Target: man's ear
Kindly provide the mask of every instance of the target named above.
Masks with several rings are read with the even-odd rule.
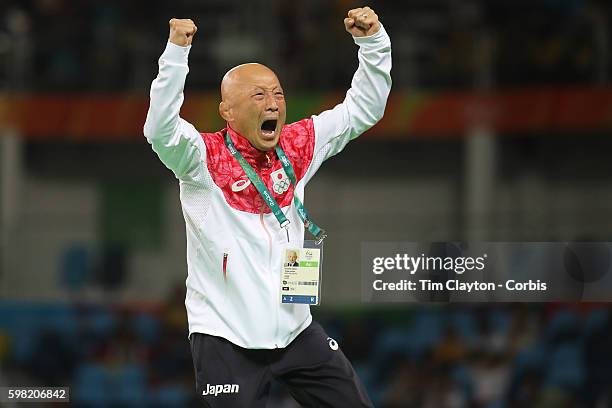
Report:
[[[226,122],[230,122],[231,120],[231,110],[227,102],[222,101],[219,105],[219,111],[220,115]]]

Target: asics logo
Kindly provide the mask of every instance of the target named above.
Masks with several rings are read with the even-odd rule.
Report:
[[[231,185],[231,188],[233,192],[238,192],[243,190],[248,187],[251,183],[251,181],[247,179],[246,180],[242,179],[244,180],[239,180],[235,182]]]
[[[329,337],[327,339],[330,349],[334,351],[338,350],[339,347],[338,344],[333,338]]]

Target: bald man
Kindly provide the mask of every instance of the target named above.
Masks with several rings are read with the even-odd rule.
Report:
[[[280,275],[287,249],[303,247],[305,232],[321,241],[326,234],[309,216],[303,205],[305,187],[324,161],[342,150],[347,143],[371,127],[382,118],[391,85],[391,49],[390,40],[372,8],[351,9],[344,20],[345,27],[359,47],[358,55],[359,65],[344,101],[332,109],[287,125],[284,91],[275,73],[263,64],[249,63],[234,67],[222,78],[219,114],[227,123],[226,128],[213,133],[201,133],[179,116],[188,69],[188,56],[197,28],[192,20],[171,19],[168,44],[159,61],[159,72],[151,87],[150,105],[143,133],[161,160],[179,180],[181,203],[186,225],[188,270],[186,304],[197,391],[207,407],[265,407],[272,378],[280,380],[299,403],[309,407],[372,407],[365,390],[338,344],[311,317],[309,304],[282,304]]]

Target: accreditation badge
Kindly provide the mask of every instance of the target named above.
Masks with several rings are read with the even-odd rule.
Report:
[[[280,287],[281,303],[286,304],[301,304],[320,305],[321,283],[321,278],[322,244],[316,245],[314,241],[305,240],[303,248],[285,248],[282,255],[283,263],[280,276]]]

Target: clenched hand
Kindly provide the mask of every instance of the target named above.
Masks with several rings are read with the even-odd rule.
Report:
[[[182,46],[187,46],[191,45],[194,36],[197,31],[197,27],[194,22],[190,19],[180,19],[172,18],[169,22],[170,30],[169,37],[169,41],[177,45]]]
[[[346,31],[355,37],[360,37],[372,35],[379,31],[380,27],[380,23],[377,15],[371,8],[366,6],[367,7],[353,9],[348,12],[348,17],[344,19]]]

